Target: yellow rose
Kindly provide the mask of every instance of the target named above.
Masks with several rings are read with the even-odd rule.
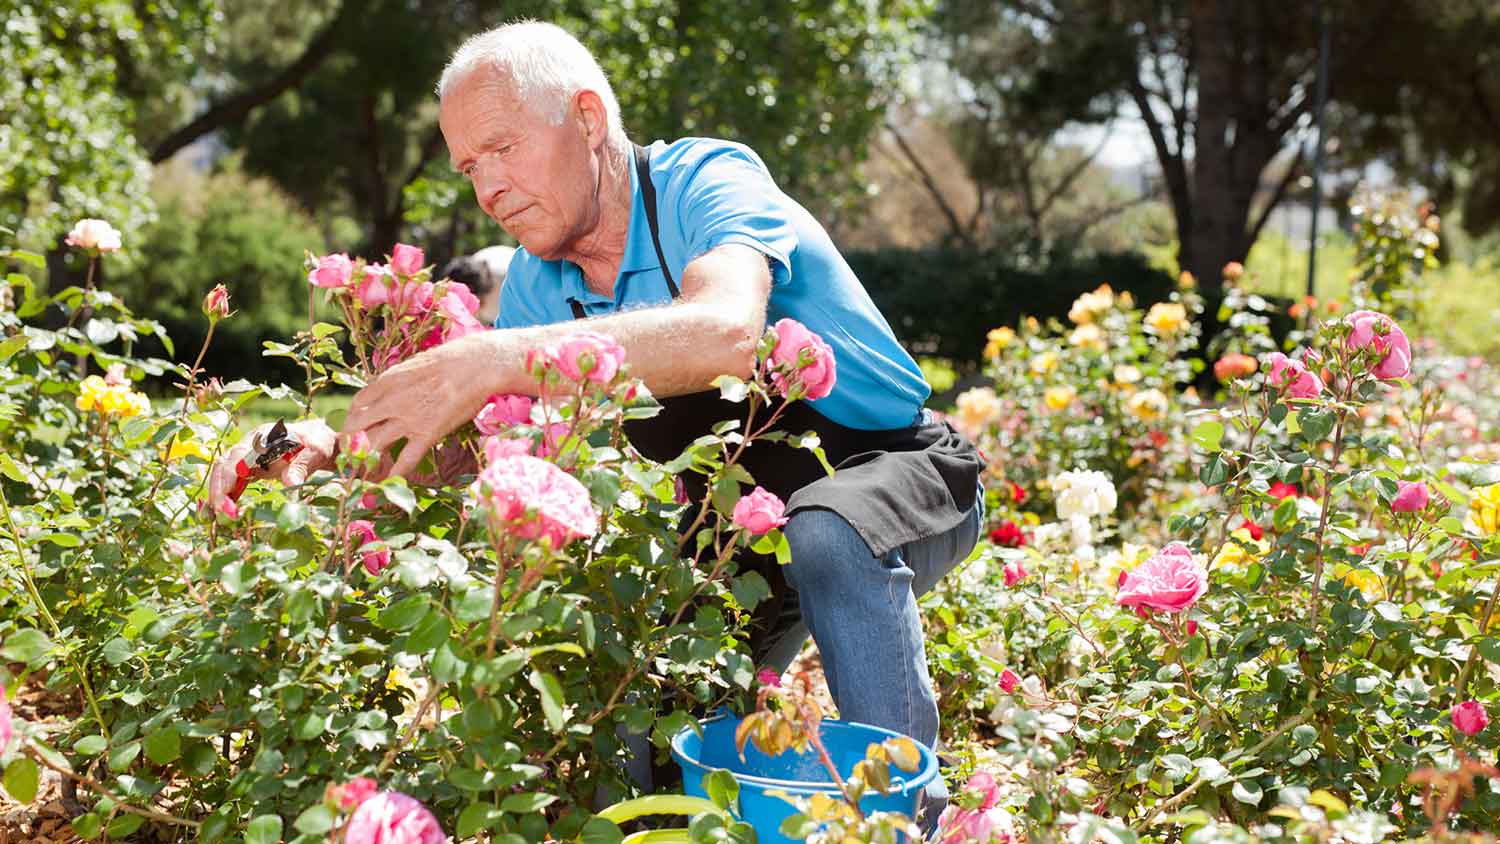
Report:
[[[1087,323],[1077,327],[1069,336],[1070,345],[1102,352],[1106,347],[1105,335],[1097,324]]]
[[[1115,299],[1113,290],[1106,284],[1101,286],[1091,293],[1081,294],[1072,305],[1068,315],[1070,320],[1077,324],[1085,324],[1093,321],[1096,315],[1113,307]]]
[[[192,439],[184,440],[174,439],[167,456],[168,462],[172,462],[188,456],[195,456],[206,462],[210,461],[210,456],[201,443]]]
[[[1006,325],[990,330],[987,334],[987,343],[984,350],[985,357],[995,357],[999,355],[1000,351],[1008,347],[1015,338],[1015,331]]]
[[[1384,589],[1382,579],[1375,573],[1367,569],[1352,567],[1342,563],[1335,566],[1333,574],[1335,578],[1341,579],[1345,583],[1358,589],[1369,601],[1384,597]]]
[[[103,399],[111,390],[102,377],[95,375],[89,375],[80,385],[80,392],[74,403],[78,410],[89,412],[99,408]]]
[[[1046,374],[1051,372],[1056,368],[1058,361],[1058,357],[1057,353],[1049,351],[1037,356],[1030,361],[1030,370],[1035,374]]]
[[[1500,482],[1476,489],[1472,492],[1469,504],[1469,515],[1465,526],[1474,532],[1487,537],[1500,532]]]
[[[1160,389],[1153,388],[1134,393],[1125,401],[1126,411],[1140,420],[1150,422],[1159,419],[1166,414],[1169,408],[1169,399]]]
[[[75,401],[75,406],[82,411],[94,411],[106,415],[114,415],[126,418],[149,413],[151,409],[149,399],[144,394],[132,391],[124,384],[109,384],[104,378],[95,375],[86,377],[80,385],[80,392]]]
[[[1047,406],[1054,411],[1063,409],[1069,406],[1076,397],[1076,392],[1072,387],[1065,385],[1056,385],[1046,389],[1044,393],[1044,400]]]
[[[1215,557],[1211,567],[1219,567],[1240,568],[1261,560],[1270,550],[1269,543],[1264,540],[1253,540],[1248,529],[1241,528],[1232,532]]]
[[[1182,304],[1170,302],[1161,302],[1152,306],[1146,315],[1145,322],[1159,334],[1166,335],[1174,334],[1184,326],[1187,318],[1186,309]]]
[[[980,387],[965,391],[956,398],[956,415],[962,427],[971,432],[977,432],[990,422],[1000,412],[1000,402],[995,391],[988,387]]]

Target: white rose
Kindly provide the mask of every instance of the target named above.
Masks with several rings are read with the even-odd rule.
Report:
[[[78,221],[67,236],[65,242],[70,245],[86,249],[96,249],[100,252],[112,252],[121,248],[121,233],[104,220],[88,218]]]

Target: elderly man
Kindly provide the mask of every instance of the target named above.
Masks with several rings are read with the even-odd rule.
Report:
[[[929,387],[821,226],[778,188],[758,156],[742,145],[703,138],[635,147],[624,132],[612,88],[587,48],[556,26],[524,21],[474,36],[457,50],[439,83],[441,127],[455,168],[471,181],[481,208],[520,243],[502,293],[497,329],[433,348],[387,371],[354,398],[344,429],[366,432],[375,450],[406,441],[392,471],[409,474],[434,445],[471,420],[490,394],[525,393],[535,387],[522,365],[527,352],[583,327],[612,336],[626,348],[626,360],[664,405],[663,413],[630,429],[631,441],[647,456],[668,460],[714,423],[741,415],[709,386],[721,374],[750,377],[755,346],[769,321],[791,316],[821,336],[834,351],[838,378],[830,396],[788,408],[789,431],[817,430],[836,473],[829,478],[807,452],[776,444],[751,447],[745,464],[758,483],[788,500],[790,565],[765,570],[780,598],[778,623],[755,643],[758,660],[784,669],[810,628],[841,716],[899,731],[932,745],[939,721],[926,663],[916,599],[974,547],[982,515],[977,483],[981,462],[970,443],[922,409]],[[298,423],[310,446],[284,473],[283,481],[300,482],[333,452],[333,433],[313,423]]]

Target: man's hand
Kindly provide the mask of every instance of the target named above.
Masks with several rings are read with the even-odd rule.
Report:
[[[345,434],[365,431],[372,449],[386,456],[397,441],[406,440],[399,457],[391,467],[390,473],[410,478],[423,457],[448,434],[471,421],[487,400],[505,367],[501,362],[498,332],[487,332],[461,338],[421,353],[385,371],[355,396],[343,427]]]
[[[311,419],[286,424],[287,432],[297,438],[303,447],[290,461],[278,460],[264,473],[252,465],[252,477],[258,479],[270,478],[289,485],[302,484],[313,471],[332,466],[337,443],[337,433],[321,419]],[[208,505],[212,509],[218,509],[235,485],[237,464],[251,453],[257,437],[265,437],[275,423],[267,423],[251,431],[219,458],[210,471]]]

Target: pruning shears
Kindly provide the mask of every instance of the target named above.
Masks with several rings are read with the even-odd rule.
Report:
[[[302,441],[287,430],[283,420],[279,420],[264,435],[258,434],[253,435],[251,451],[235,465],[235,484],[228,494],[228,499],[237,501],[256,472],[268,472],[277,461],[290,462],[304,447]]]

